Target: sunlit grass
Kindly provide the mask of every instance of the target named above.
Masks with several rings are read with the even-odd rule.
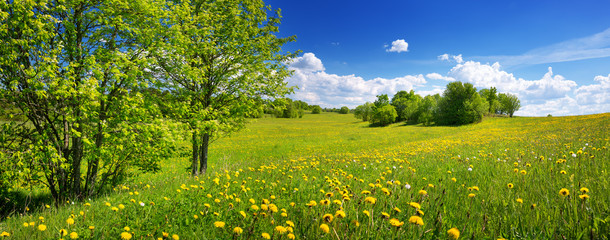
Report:
[[[59,238],[61,228],[69,234],[75,232],[80,239],[118,238],[130,236],[134,239],[171,239],[173,235],[182,239],[228,238],[319,239],[390,239],[447,238],[455,235],[455,228],[462,238],[550,239],[607,238],[610,226],[608,157],[610,114],[551,118],[489,118],[478,124],[456,127],[423,127],[416,125],[395,124],[384,128],[373,128],[347,114],[309,114],[300,119],[263,118],[250,123],[247,130],[214,142],[210,150],[210,167],[208,174],[195,178],[188,176],[189,156],[172,158],[162,163],[163,172],[131,178],[112,193],[89,201],[66,204],[58,209],[32,205],[23,216],[15,215],[0,224],[0,232],[6,232],[13,239],[31,238],[36,239]],[[70,217],[75,224],[67,223]]]

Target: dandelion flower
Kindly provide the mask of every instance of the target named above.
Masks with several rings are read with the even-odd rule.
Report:
[[[46,225],[42,224],[38,225],[38,230],[41,231],[45,231],[47,229]]]
[[[455,178],[451,178],[452,181],[455,182],[458,180],[454,177]]]
[[[173,240],[179,240],[179,236],[177,234],[173,234],[172,237]]]
[[[393,207],[395,208],[393,210],[399,213],[402,211],[397,207]]]
[[[473,193],[471,193],[467,196],[470,198],[474,198],[476,195]]]
[[[419,193],[419,195],[427,195],[427,191],[423,190],[421,190],[417,193]]]
[[[126,232],[123,232],[120,234],[121,238],[121,239],[125,240],[129,240],[133,237],[132,236],[130,233]]]
[[[243,229],[239,227],[235,227],[233,230],[234,233],[238,235],[241,235],[239,234],[243,233]]]
[[[337,212],[336,210],[335,217],[340,218],[345,218],[346,214],[343,210],[338,210]]]
[[[324,221],[329,222],[329,223],[332,222],[333,218],[333,215],[329,214],[325,214],[323,217]]]
[[[271,236],[267,233],[262,233],[262,237],[265,239],[271,239]]]
[[[321,230],[326,233],[329,233],[330,229],[328,225],[326,224],[321,224],[320,227]]]
[[[390,215],[388,213],[384,212],[382,212],[382,218],[389,219],[390,217]]]
[[[376,203],[376,198],[370,197],[367,197],[363,200],[367,203],[374,204]]]
[[[306,204],[308,207],[312,207],[317,205],[316,201],[311,200],[310,202]]]
[[[411,223],[417,225],[423,226],[424,224],[423,219],[421,217],[417,216],[411,216],[409,219],[409,223]]]
[[[111,210],[115,212],[117,212],[119,209],[116,207],[112,207]]]
[[[295,235],[291,233],[287,235],[288,238],[292,240],[293,240],[295,239]]]
[[[66,221],[68,225],[70,225],[74,224],[74,219],[72,218],[68,218]]]
[[[589,191],[589,189],[585,187],[581,187],[583,188],[580,188],[580,192],[583,193],[588,193]]]
[[[587,194],[581,194],[583,195],[579,195],[579,198],[583,200],[585,200],[589,199],[589,195]]]
[[[125,232],[126,230],[128,233],[131,229],[127,226],[123,228]]]
[[[521,204],[523,203],[523,199],[519,198],[517,198],[516,201]]]
[[[569,195],[569,190],[565,188],[561,188],[563,189],[560,189],[559,194],[564,197]]]
[[[460,235],[460,231],[456,228],[455,227],[450,229],[447,232],[448,236],[452,239],[458,239]]]
[[[508,183],[507,185],[509,189],[511,189],[515,186],[511,183]]]
[[[258,209],[260,208],[256,205],[252,205],[251,208],[251,210],[256,211],[260,210]]]
[[[59,231],[61,236],[66,236],[68,233],[66,229],[60,229],[60,231]]]
[[[90,226],[88,227],[90,230],[94,230],[95,228],[95,226]]]
[[[281,226],[276,226],[275,229],[275,231],[279,233],[279,234],[283,234],[287,232],[287,229],[285,227]]]
[[[392,226],[396,227],[400,227],[405,223],[403,222],[402,222],[395,218],[393,218],[389,220],[389,222]]]
[[[214,221],[214,226],[218,228],[224,228],[225,224],[224,222],[220,221],[216,221],[215,223]]]
[[[10,233],[3,231],[0,235],[0,237],[10,237]]]
[[[70,239],[78,239],[78,234],[75,232],[71,232],[69,236],[70,236]]]
[[[370,217],[370,212],[366,210],[364,210],[363,213],[369,217]]]

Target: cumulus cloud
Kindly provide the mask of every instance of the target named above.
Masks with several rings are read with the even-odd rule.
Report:
[[[311,104],[316,104],[324,106],[338,107],[343,106],[354,107],[362,104],[368,101],[371,102],[375,100],[377,95],[382,94],[392,95],[401,90],[408,91],[418,86],[424,85],[426,81],[423,75],[408,75],[401,77],[388,79],[384,78],[365,79],[361,77],[353,75],[344,75],[330,74],[320,69],[324,69],[320,59],[315,58],[315,55],[306,53],[309,57],[308,62],[321,63],[314,68],[309,64],[304,64],[293,62],[288,66],[295,71],[293,76],[287,79],[289,85],[295,85],[299,87],[291,97],[295,99],[303,100]],[[319,69],[316,71],[311,71],[311,69]]]
[[[312,53],[306,53],[302,55],[304,56],[294,58],[289,64],[289,67],[293,69],[297,69],[304,72],[309,72],[324,71],[325,69],[320,59],[319,59]]]
[[[451,81],[455,81],[455,79],[451,77],[445,76],[440,75],[442,74],[436,73],[430,73],[426,75],[426,78],[433,80],[440,80]]]
[[[398,53],[403,52],[407,52],[408,50],[408,43],[403,39],[399,39],[392,42],[391,48],[385,50],[388,52],[396,52]]]
[[[517,78],[511,73],[501,70],[501,66],[497,62],[491,65],[487,64],[482,64],[479,62],[469,61],[462,64],[458,64],[450,70],[448,75],[459,81],[468,82],[472,83],[476,87],[480,87],[484,88],[495,87],[501,92],[507,92],[515,94],[523,99],[530,100],[552,99],[564,97],[568,93],[572,92],[577,85],[574,81],[565,79],[562,75],[553,75],[552,68],[548,67],[548,71],[540,80],[526,80],[522,78]]]
[[[437,58],[438,60],[445,61],[454,61],[458,63],[463,63],[464,61],[462,55],[463,54],[455,55],[451,55],[446,53],[441,55],[440,54]]]

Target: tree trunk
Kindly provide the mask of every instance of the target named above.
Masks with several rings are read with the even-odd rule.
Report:
[[[197,172],[199,153],[197,137],[196,131],[194,130],[192,134],[192,172],[191,172],[193,176],[196,176],[198,172]]]
[[[200,151],[200,161],[199,174],[201,175],[206,173],[207,169],[208,153],[209,139],[210,135],[206,132],[203,136]]]

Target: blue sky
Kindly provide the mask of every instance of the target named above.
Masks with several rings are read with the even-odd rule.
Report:
[[[523,108],[515,114],[524,116],[575,115],[606,112],[610,111],[610,28],[610,1],[375,1],[303,1],[267,0],[265,4],[281,9],[283,17],[279,36],[297,35],[297,41],[284,46],[285,51],[301,50],[302,54],[289,65],[296,72],[287,82],[300,87],[291,97],[325,107],[356,106],[368,101],[373,101],[378,94],[393,94],[400,90],[413,90],[420,95],[440,93],[449,81],[471,82],[479,89],[494,86],[501,92],[509,92],[520,96]]]

